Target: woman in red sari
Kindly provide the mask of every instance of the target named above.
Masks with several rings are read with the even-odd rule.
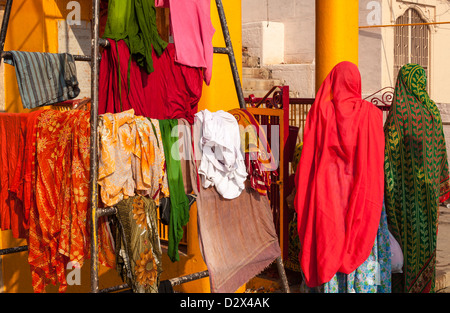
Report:
[[[307,118],[302,154],[296,173],[296,186],[295,209],[298,215],[298,230],[301,249],[299,259],[307,287],[316,287],[328,282],[337,273],[350,274],[363,264],[371,253],[380,223],[383,203],[383,182],[384,140],[382,112],[372,104],[361,99],[361,77],[357,66],[349,62],[341,62],[333,69],[322,84]]]

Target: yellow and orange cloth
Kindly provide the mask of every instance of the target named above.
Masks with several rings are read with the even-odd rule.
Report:
[[[252,114],[246,110],[242,109],[234,109],[229,111],[237,120],[239,127],[241,139],[241,150],[244,154],[247,171],[251,186],[254,189],[261,195],[267,195],[267,191],[270,190],[272,179],[272,174],[277,175],[276,171],[278,167],[277,163],[272,153],[264,130]]]

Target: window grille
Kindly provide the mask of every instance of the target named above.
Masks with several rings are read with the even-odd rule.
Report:
[[[397,75],[402,66],[408,63],[413,63],[421,65],[424,69],[429,79],[429,63],[430,59],[429,54],[429,25],[413,25],[411,26],[399,26],[395,27],[394,46],[394,75]],[[396,23],[398,25],[425,23],[427,22],[422,18],[417,10],[413,9],[408,9],[403,15],[397,18]]]

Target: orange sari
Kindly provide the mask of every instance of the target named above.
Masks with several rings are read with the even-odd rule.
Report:
[[[89,188],[90,117],[88,111],[75,110],[62,112],[53,110],[45,110],[38,118],[36,130],[36,165],[34,174],[36,187],[36,205],[30,209],[29,242],[29,261],[31,269],[34,292],[43,292],[47,283],[59,284],[59,292],[65,292],[67,285],[65,274],[65,269],[68,262],[78,262],[80,268],[89,254],[89,237],[88,216],[89,202],[88,198]]]

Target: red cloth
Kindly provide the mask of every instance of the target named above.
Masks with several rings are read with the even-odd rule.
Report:
[[[20,153],[23,149],[23,138],[21,130],[21,121],[23,118],[23,114],[8,113],[0,114],[0,165],[0,228],[3,230],[13,230],[14,237],[16,237],[19,230],[18,225],[12,225],[11,222],[12,219],[17,221],[18,217],[15,212],[21,212],[21,204],[10,191],[10,186],[11,186],[18,161],[21,158]]]
[[[32,166],[34,166],[35,137],[33,125],[42,110],[38,110],[30,113],[0,113],[0,185],[1,189],[0,194],[0,228],[3,230],[11,230],[14,238],[27,238],[28,234],[28,227],[29,211],[32,204],[32,193],[33,191],[31,175]]]
[[[203,83],[202,68],[185,66],[175,62],[175,48],[173,44],[169,44],[160,57],[152,51],[154,71],[148,75],[132,58],[130,62],[130,53],[126,43],[122,40],[116,41],[108,39],[111,45],[110,49],[104,49],[99,73],[99,114],[122,112],[133,108],[136,115],[159,119],[176,119],[185,118],[192,124],[202,92]]]
[[[374,244],[380,220],[383,198],[384,135],[383,130],[382,112],[372,104],[361,99],[361,77],[357,66],[349,62],[342,62],[333,69],[322,84],[307,118],[302,154],[296,173],[296,189],[295,208],[298,214],[298,230],[301,248],[299,257],[306,284],[310,287],[315,287],[327,282],[338,272],[350,274],[367,259]]]

